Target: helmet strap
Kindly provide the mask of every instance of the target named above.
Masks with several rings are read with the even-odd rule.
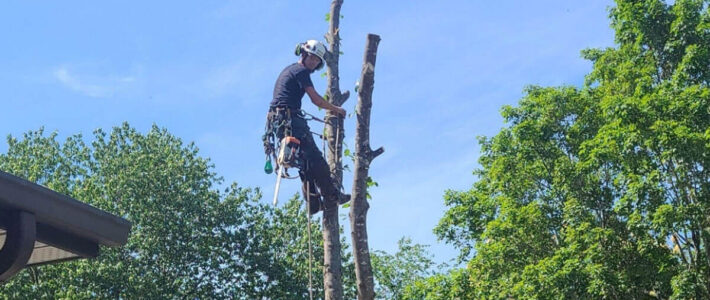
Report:
[[[305,64],[305,60],[306,60],[309,54],[309,53],[305,51],[301,51],[300,54],[299,62],[303,64]]]

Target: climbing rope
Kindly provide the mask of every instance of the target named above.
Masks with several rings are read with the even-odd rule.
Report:
[[[306,216],[307,220],[308,246],[309,264],[308,270],[309,288],[309,292],[310,300],[313,300],[313,293],[312,266],[313,262],[312,245],[311,228],[310,205],[310,184],[308,180],[306,180]]]
[[[312,272],[311,272],[313,263],[312,244],[311,222],[310,211],[310,198],[311,194],[310,189],[310,181],[306,177],[306,208],[307,212],[306,214],[308,230],[307,228],[308,239],[309,269],[308,275],[309,281],[309,294],[310,300],[313,300],[313,291]],[[328,120],[334,120],[334,122],[330,122],[330,125],[336,127],[336,133],[335,148],[339,144],[341,126],[338,126],[337,121],[338,120],[336,116],[331,116],[326,118]],[[313,132],[311,132],[321,138],[323,142],[322,148],[324,157],[327,162],[326,139],[324,135]],[[305,116],[311,117],[305,120],[314,120],[322,123],[325,125],[327,122],[312,115],[302,110],[301,113]],[[343,190],[342,184],[336,183],[341,191]],[[306,162],[306,168],[310,167],[309,166],[308,162]],[[334,176],[333,172],[331,172],[331,176]],[[336,164],[340,162],[339,160]]]

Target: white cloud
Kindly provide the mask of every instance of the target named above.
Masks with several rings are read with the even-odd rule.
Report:
[[[131,76],[127,76],[129,77],[124,77],[120,79],[119,80],[119,81],[128,83],[136,81],[136,78]]]
[[[95,76],[86,74],[78,75],[76,71],[71,71],[69,66],[64,65],[56,68],[53,72],[53,77],[60,82],[63,86],[86,96],[93,98],[108,98],[113,96],[118,92],[125,90],[131,85],[137,82],[136,76]]]
[[[54,77],[58,80],[65,86],[73,90],[83,94],[90,97],[97,98],[104,98],[110,96],[112,93],[110,88],[108,87],[91,84],[83,82],[78,78],[74,75],[70,74],[66,67],[61,67],[54,71]]]

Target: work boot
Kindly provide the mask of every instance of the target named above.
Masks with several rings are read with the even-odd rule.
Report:
[[[309,201],[310,207],[309,213],[312,215],[318,212],[322,207],[321,208],[322,199],[321,195],[314,189],[310,191],[310,195],[307,195],[306,191],[305,186],[308,183],[304,182],[304,183],[302,191],[305,201]]]
[[[339,205],[342,205],[348,203],[351,199],[351,194],[346,194],[339,192],[338,201]]]
[[[316,214],[317,213],[322,209],[322,205],[320,199],[310,199],[309,206],[309,214],[312,215]]]
[[[323,210],[332,208],[336,206],[342,205],[349,202],[352,195],[339,192],[338,192],[336,196],[327,198],[323,204]]]
[[[315,199],[321,202],[322,198],[319,192],[314,183],[310,182],[312,181],[302,181],[302,194],[304,198],[304,199],[308,199],[312,200]],[[308,195],[309,193],[310,191],[310,195]]]

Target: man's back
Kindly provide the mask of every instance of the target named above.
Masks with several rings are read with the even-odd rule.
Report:
[[[294,63],[294,64],[287,66],[281,73],[276,81],[274,88],[273,99],[271,102],[271,106],[286,106],[292,109],[299,110],[301,109],[301,101],[305,93],[305,88],[313,86],[310,76],[311,71],[301,64],[299,63]]]

